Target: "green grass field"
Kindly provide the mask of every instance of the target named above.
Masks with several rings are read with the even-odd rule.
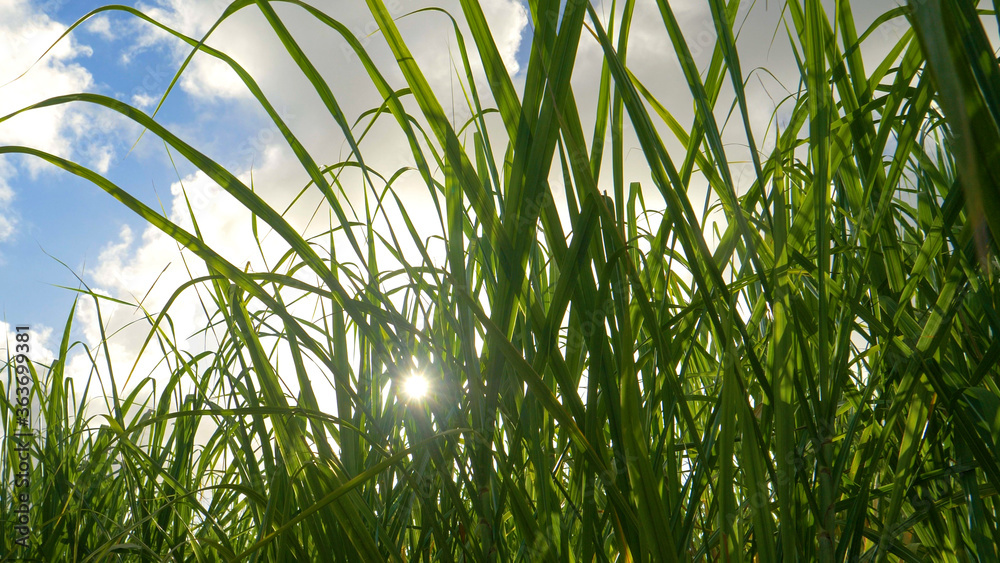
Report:
[[[293,151],[330,224],[320,236],[304,235],[256,191],[138,108],[98,94],[62,95],[22,111],[62,104],[96,104],[134,121],[251,211],[255,232],[281,238],[287,251],[264,273],[233,264],[204,240],[198,226],[211,219],[191,211],[192,229],[184,229],[94,171],[31,147],[1,146],[0,154],[27,154],[88,180],[174,239],[209,272],[175,289],[178,297],[198,292],[219,345],[199,354],[184,352],[167,309],[147,312],[148,354],[162,358],[172,377],[106,390],[106,416],[84,404],[97,385],[65,376],[74,312],[70,310],[56,361],[31,369],[44,426],[34,445],[34,541],[27,551],[13,544],[15,442],[4,442],[1,559],[48,561],[637,561],[997,561],[1000,482],[1000,298],[996,238],[1000,227],[1000,69],[984,23],[998,21],[994,4],[954,0],[915,0],[858,29],[848,2],[789,1],[775,39],[793,49],[800,75],[766,131],[751,127],[736,19],[741,0],[709,0],[716,39],[699,67],[669,1],[656,0],[663,35],[687,82],[670,92],[651,91],[630,72],[628,49],[635,1],[619,0],[606,20],[587,1],[529,0],[534,32],[522,89],[508,75],[477,0],[463,0],[455,17],[469,23],[453,70],[467,93],[468,122],[455,127],[382,0],[366,0],[381,32],[367,40],[391,47],[397,67],[375,65],[362,41],[329,14],[295,0],[286,1],[347,41],[379,95],[365,115],[344,115],[336,95],[267,0],[236,0],[221,19],[245,9],[261,12],[348,141],[348,158],[332,163],[306,150],[249,74],[230,57],[165,26],[164,31],[233,67]],[[411,151],[407,170],[376,170],[366,166],[361,136],[374,120],[405,138]],[[605,56],[593,114],[581,115],[571,80],[582,43],[599,44]],[[419,179],[441,234],[424,239],[393,184],[400,173]],[[0,416],[7,436],[16,431],[12,389],[18,366],[8,356]],[[871,62],[866,41],[888,25],[903,27],[883,60]],[[429,378],[430,394],[418,400],[401,392],[417,362]],[[695,109],[693,123],[681,123],[668,109],[680,96]],[[627,174],[625,158],[644,160],[642,177]],[[473,74],[480,60],[488,90],[477,89]],[[332,382],[332,394],[314,392],[319,377]],[[363,187],[348,198],[343,178]],[[388,212],[403,219],[374,228]],[[442,34],[457,30],[438,13]],[[99,309],[108,299],[83,292]],[[642,149],[627,155],[626,137]],[[402,73],[405,90],[387,78]]]

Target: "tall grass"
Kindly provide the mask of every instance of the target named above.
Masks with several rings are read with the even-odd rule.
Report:
[[[733,22],[741,2],[709,0],[717,38],[709,65],[698,68],[670,2],[657,0],[663,28],[683,71],[697,118],[685,127],[667,110],[669,92],[650,91],[629,71],[628,46],[635,1],[620,2],[605,21],[587,1],[530,0],[533,34],[523,88],[514,88],[477,1],[460,2],[472,36],[461,38],[458,69],[473,118],[457,132],[382,0],[366,1],[408,87],[396,91],[356,37],[332,16],[296,0],[286,1],[346,39],[379,93],[366,120],[392,121],[409,142],[413,167],[437,208],[447,259],[438,264],[390,180],[397,171],[374,171],[365,165],[357,125],[268,1],[237,0],[216,25],[243,9],[260,11],[349,140],[350,158],[322,168],[277,113],[253,78],[227,55],[125,6],[102,8],[131,14],[232,67],[284,137],[333,218],[327,234],[308,239],[241,180],[137,108],[94,93],[56,97],[21,111],[63,104],[97,104],[134,121],[202,171],[284,241],[288,250],[271,272],[248,272],[204,242],[192,211],[193,233],[180,227],[98,173],[32,147],[0,146],[0,154],[27,154],[89,180],[203,260],[209,273],[177,288],[175,297],[202,288],[219,347],[194,355],[180,351],[168,309],[150,315],[149,347],[171,364],[173,376],[148,399],[153,380],[112,399],[109,416],[87,418],[80,382],[65,377],[73,312],[68,317],[57,361],[37,372],[44,431],[37,441],[38,529],[30,555],[40,560],[219,561],[598,561],[757,560],[992,561],[997,559],[1000,413],[997,262],[1000,96],[997,61],[975,4],[962,0],[925,0],[891,10],[866,30],[857,29],[847,1],[828,13],[818,0],[787,3],[784,18],[801,75],[798,90],[779,107],[788,118],[766,138],[752,128]],[[597,41],[604,54],[593,135],[588,138],[570,82],[582,41]],[[750,149],[753,181],[741,187],[717,117],[730,109]],[[417,359],[431,370],[436,396],[406,403],[397,390]],[[866,64],[866,38],[880,26],[912,21],[876,67]],[[367,187],[362,223],[352,222],[339,174],[359,167]],[[712,205],[725,214],[714,244],[690,196],[699,182],[709,185]],[[651,182],[626,179],[624,139],[630,130],[638,140]],[[335,400],[320,403],[310,378],[320,371],[335,383]],[[379,233],[373,226],[386,206],[405,219]],[[293,315],[297,298],[316,303],[317,316]],[[477,91],[472,69],[479,59],[491,91]],[[9,403],[2,404],[5,432],[13,426]],[[22,556],[4,535],[5,558]],[[612,177],[599,175],[607,158]]]

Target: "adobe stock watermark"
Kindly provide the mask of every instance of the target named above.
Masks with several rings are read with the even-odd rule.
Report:
[[[11,494],[12,519],[10,528],[11,542],[22,554],[30,547],[33,528],[31,518],[33,502],[32,495],[32,446],[34,442],[34,432],[32,428],[31,405],[34,388],[30,365],[33,342],[31,328],[27,325],[19,325],[14,328],[13,354],[9,353],[10,361],[8,368],[13,376],[14,384],[7,387],[14,393],[8,399],[13,407],[13,423],[7,426],[17,431],[7,436],[8,450],[11,454],[10,462],[13,470],[13,488]]]

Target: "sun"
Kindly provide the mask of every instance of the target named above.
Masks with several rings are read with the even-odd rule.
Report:
[[[413,373],[403,381],[403,391],[410,399],[417,400],[425,398],[428,394],[430,385],[428,380],[422,373]]]

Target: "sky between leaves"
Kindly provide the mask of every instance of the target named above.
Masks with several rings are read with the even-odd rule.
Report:
[[[32,158],[0,159],[0,324],[31,324],[42,347],[53,350],[75,293],[57,286],[81,287],[81,281],[96,291],[157,310],[175,287],[203,269],[190,260],[185,264],[173,239],[149,227],[98,188]],[[108,11],[78,28],[41,59],[37,60],[71,23],[103,3],[91,0],[0,0],[0,115],[56,95],[88,90],[120,99],[151,113],[189,49],[180,42],[130,16]],[[250,238],[249,214],[228,202],[228,196],[183,161],[176,160],[176,171],[161,141],[108,111],[77,104],[35,111],[0,124],[0,143],[37,147],[81,163],[101,173],[183,226],[190,226],[180,186],[186,189],[206,240],[234,264],[250,263],[257,272],[268,267]],[[161,123],[250,183],[275,209],[283,209],[308,180],[295,158],[233,72],[208,58],[199,55],[157,115]],[[349,152],[338,129],[255,7],[249,7],[225,23],[208,43],[230,54],[251,73],[321,166],[345,160]],[[759,2],[742,8],[737,22],[744,76],[748,77],[754,130],[763,139],[776,104],[799,86],[778,2]],[[381,102],[362,67],[340,38],[293,6],[279,5],[276,11],[323,73],[350,120]],[[691,121],[691,101],[654,1],[638,0],[629,50],[630,69],[685,125]],[[427,12],[404,16],[397,24],[444,105],[454,98],[455,123],[468,119],[455,70],[458,60],[451,24],[442,13]],[[531,29],[525,1],[483,0],[483,6],[507,68],[519,89],[531,39]],[[404,81],[362,0],[317,0],[312,3],[344,23],[357,34],[395,88]],[[184,33],[200,38],[228,5],[226,0],[160,0],[130,4]],[[592,131],[601,57],[596,41],[584,34],[573,83],[585,131]],[[696,0],[672,3],[697,60],[706,63],[716,36],[707,6]],[[410,163],[404,141],[392,127],[376,127],[362,146],[367,162],[377,169],[391,171]],[[146,331],[141,323],[116,335],[111,351],[129,368]],[[626,132],[626,181],[642,181],[658,206],[638,144]],[[426,6],[440,6],[463,22],[458,0],[385,0],[397,18]],[[205,325],[195,312],[200,309],[194,295],[174,306],[177,334],[188,335]],[[75,337],[93,347],[99,340],[94,306],[86,299],[77,310]],[[871,37],[865,56],[876,58],[906,30],[905,22],[896,21]],[[897,2],[880,0],[853,6],[859,31]],[[103,320],[115,330],[138,318],[133,307],[102,307]],[[291,223],[307,231],[317,199],[306,199],[291,210]],[[399,186],[411,210],[431,205],[423,186]],[[726,128],[739,161],[742,126],[733,120]],[[276,237],[264,237],[265,255],[281,251]],[[88,362],[78,356],[68,371],[86,375]],[[593,0],[606,22],[611,1]],[[720,106],[718,116],[723,123],[729,107]]]

